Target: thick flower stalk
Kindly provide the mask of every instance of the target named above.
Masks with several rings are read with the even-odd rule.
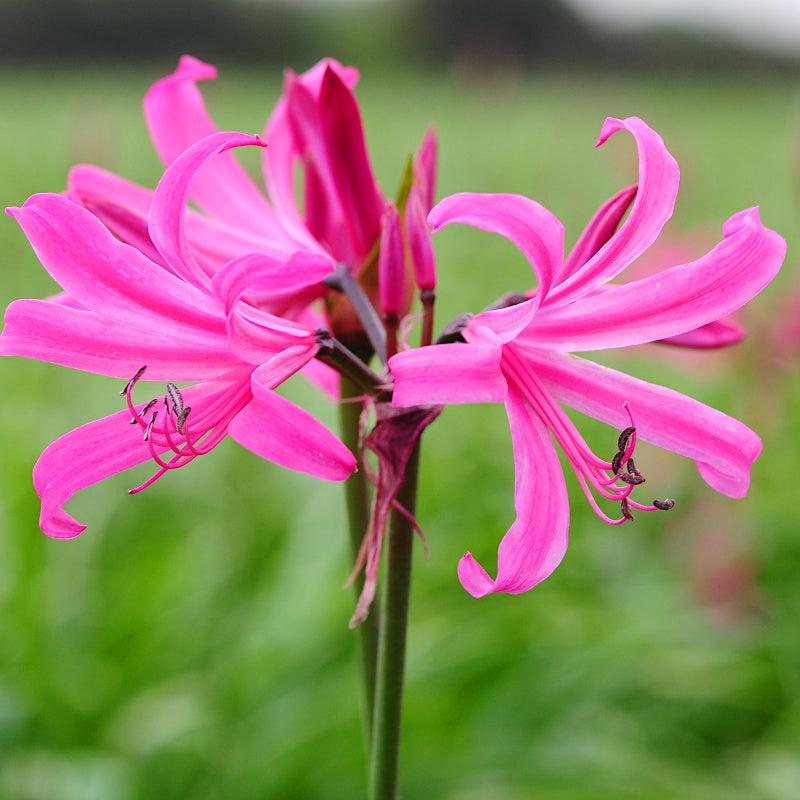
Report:
[[[713,488],[731,497],[743,497],[749,486],[749,469],[761,450],[760,438],[742,423],[687,396],[578,357],[574,353],[662,341],[691,346],[712,346],[730,343],[733,328],[722,319],[759,293],[777,273],[785,255],[784,239],[762,225],[755,207],[735,214],[723,225],[723,239],[705,256],[623,285],[611,282],[653,243],[672,213],[679,182],[678,167],[659,136],[639,118],[606,120],[598,145],[622,129],[633,135],[639,148],[639,184],[608,200],[591,222],[565,260],[562,224],[544,207],[522,196],[461,194],[445,198],[428,216],[435,231],[457,221],[509,238],[529,258],[538,286],[528,294],[504,298],[495,308],[457,320],[437,345],[399,353],[389,362],[395,385],[392,402],[397,406],[476,402],[504,402],[510,425],[516,472],[515,497],[516,519],[499,546],[497,575],[493,579],[468,551],[457,568],[462,585],[476,598],[491,592],[524,592],[548,576],[563,558],[567,545],[569,510],[565,481],[553,440],[559,445],[593,509],[603,521],[616,525],[631,519],[635,510],[668,510],[674,502],[665,498],[641,503],[643,468],[632,460],[637,437],[695,460],[701,477]],[[618,442],[604,454],[594,454],[562,408],[562,403],[618,429]],[[601,507],[610,503],[619,510],[614,517]]]
[[[265,311],[259,299],[287,297],[319,284],[334,268],[329,255],[300,249],[284,260],[256,252],[232,259],[210,275],[205,262],[187,245],[185,210],[191,178],[207,164],[236,145],[264,145],[258,137],[221,132],[201,140],[172,163],[152,197],[147,233],[151,248],[138,249],[117,239],[92,213],[62,195],[35,195],[21,207],[7,210],[21,226],[45,268],[65,292],[48,300],[20,300],[9,305],[0,342],[0,355],[17,355],[129,380],[123,391],[126,409],[69,432],[46,449],[34,468],[34,483],[42,502],[40,525],[50,537],[71,538],[86,528],[61,508],[80,489],[142,462],[153,461],[155,473],[133,492],[212,449],[227,435],[267,460],[326,479],[343,480],[355,469],[355,456],[326,428],[309,414],[273,392],[278,385],[310,363],[321,350],[330,347],[331,334],[297,320],[286,320]],[[142,377],[166,382],[160,398],[135,401],[134,390]],[[195,382],[181,390],[177,381]]]

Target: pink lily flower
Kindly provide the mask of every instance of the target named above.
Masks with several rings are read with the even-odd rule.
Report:
[[[34,484],[42,502],[40,525],[48,536],[71,539],[86,528],[61,508],[77,491],[116,473],[152,459],[156,473],[132,492],[141,490],[172,469],[179,468],[213,449],[227,435],[266,460],[325,479],[344,480],[355,468],[355,457],[324,425],[273,391],[278,385],[309,363],[329,338],[327,332],[268,314],[259,304],[259,297],[291,294],[320,282],[334,268],[328,255],[300,250],[284,261],[258,252],[231,260],[210,276],[187,242],[184,214],[191,178],[215,157],[236,146],[262,145],[258,137],[218,132],[186,150],[166,171],[153,196],[148,231],[157,259],[116,238],[94,215],[65,196],[53,194],[34,195],[21,207],[7,210],[20,224],[45,268],[65,292],[47,300],[17,300],[8,307],[0,343],[0,354],[21,356],[129,380],[124,390],[126,409],[73,430],[46,448],[34,467]],[[147,378],[167,382],[163,398],[137,404],[131,394],[146,370]],[[197,382],[181,390],[174,381]]]
[[[493,579],[468,551],[459,562],[458,573],[463,587],[476,598],[492,592],[522,593],[549,576],[562,559],[567,547],[569,511],[565,480],[553,442],[558,443],[596,514],[610,525],[632,520],[633,510],[671,509],[673,500],[637,503],[631,494],[645,479],[632,460],[637,437],[695,460],[700,475],[712,488],[733,498],[746,495],[750,467],[761,451],[760,438],[742,423],[683,394],[635,378],[572,354],[671,339],[708,326],[701,339],[715,336],[714,324],[758,294],[777,274],[785,254],[784,239],[762,225],[755,207],[735,214],[723,225],[723,239],[703,257],[622,285],[609,283],[652,244],[672,213],[679,182],[678,167],[659,136],[639,118],[605,120],[598,146],[620,129],[633,134],[639,150],[639,185],[614,197],[600,209],[565,261],[563,225],[541,205],[517,195],[456,194],[441,201],[428,217],[435,231],[457,221],[503,235],[515,243],[529,259],[538,285],[530,294],[465,320],[453,330],[448,343],[399,353],[389,361],[395,384],[394,406],[475,402],[504,402],[511,430],[516,471],[515,502],[517,517],[499,546],[497,576]],[[623,431],[605,458],[592,452],[559,404],[563,403]],[[614,519],[602,511],[595,496],[620,504],[621,516]],[[616,228],[635,194],[627,220]],[[723,338],[729,335],[724,324],[717,333]]]
[[[190,196],[200,211],[187,213],[185,233],[188,243],[208,273],[235,257],[257,251],[284,260],[297,250],[325,253],[357,272],[369,258],[380,237],[384,199],[374,177],[367,152],[360,112],[353,90],[359,76],[356,69],[325,58],[301,76],[287,70],[283,94],[270,117],[263,137],[268,145],[262,157],[267,196],[231,153],[218,157],[193,179]],[[156,151],[168,166],[188,147],[219,131],[205,106],[197,82],[216,78],[216,67],[185,55],[174,73],[156,82],[144,97],[144,113]],[[146,225],[152,192],[97,167],[82,165],[71,170],[68,191],[72,197],[94,212],[118,237],[145,252],[152,250]],[[415,173],[417,180],[425,183],[426,198],[431,193],[435,178],[436,143],[430,133],[420,148]],[[303,198],[295,196],[295,170],[299,164],[303,177]]]

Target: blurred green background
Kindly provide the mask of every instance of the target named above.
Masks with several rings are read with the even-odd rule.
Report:
[[[411,611],[401,779],[402,797],[456,800],[567,800],[797,798],[800,784],[800,543],[796,495],[800,403],[797,258],[794,233],[799,216],[800,92],[793,65],[758,56],[704,64],[640,53],[638,61],[590,65],[533,57],[442,47],[441,58],[416,57],[406,31],[395,51],[385,35],[397,26],[385,15],[383,39],[366,26],[363,7],[363,30],[319,23],[302,47],[245,63],[242,56],[179,37],[146,58],[62,61],[56,47],[0,66],[0,202],[18,206],[33,192],[62,190],[72,163],[92,162],[152,186],[161,171],[141,118],[140,97],[153,81],[172,70],[181,52],[218,61],[220,80],[202,88],[219,127],[259,132],[281,88],[274,55],[300,71],[327,54],[363,67],[358,93],[378,180],[389,195],[431,120],[441,141],[439,197],[460,190],[517,191],[538,199],[564,220],[570,245],[598,205],[636,177],[634,145],[620,134],[597,152],[592,148],[605,116],[640,115],[660,132],[683,169],[679,205],[651,259],[666,265],[699,255],[720,237],[722,221],[743,207],[760,204],[763,219],[790,242],[784,273],[741,316],[751,335],[729,352],[684,354],[648,346],[604,357],[605,362],[687,392],[747,422],[765,441],[748,499],[735,502],[712,493],[689,462],[650,447],[637,459],[656,495],[679,499],[671,514],[639,514],[635,523],[611,529],[594,517],[572,478],[571,548],[555,575],[527,594],[473,600],[459,586],[454,569],[465,548],[492,565],[499,540],[513,517],[513,468],[506,420],[500,407],[449,408],[424,437],[419,516],[430,546],[430,560],[417,548]],[[248,800],[258,798],[358,798],[366,793],[355,642],[347,626],[353,600],[341,587],[350,570],[340,487],[279,470],[229,442],[133,498],[124,491],[149,475],[146,467],[83,492],[69,507],[90,529],[75,541],[54,542],[41,535],[30,471],[42,448],[68,429],[120,408],[119,382],[20,359],[0,361],[0,797],[4,800]],[[460,227],[437,235],[440,325],[463,310],[477,311],[503,292],[528,288],[531,273],[519,252],[498,238]],[[0,301],[44,295],[55,289],[14,222],[0,222]],[[336,410],[297,380],[286,391],[335,427]],[[617,432],[576,416],[581,430],[598,453],[611,453]],[[264,40],[284,17],[275,9]]]

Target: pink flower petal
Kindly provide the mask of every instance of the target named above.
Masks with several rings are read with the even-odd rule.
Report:
[[[231,132],[214,133],[192,145],[173,161],[160,180],[152,200],[149,222],[150,236],[169,267],[188,282],[203,286],[207,285],[208,280],[188,246],[184,224],[185,213],[191,187],[197,173],[216,157],[234,147],[250,145],[265,146],[260,137]]]
[[[183,56],[175,72],[155,83],[144,97],[145,118],[157,151],[165,164],[170,165],[188,148],[204,138],[219,131],[207,111],[196,81],[216,78],[216,68],[189,56]],[[274,212],[263,194],[232,154],[228,153],[215,160],[197,177],[192,186],[192,198],[200,208],[213,216],[254,233],[265,235],[279,234],[281,229]]]
[[[320,118],[327,160],[349,232],[356,251],[363,258],[368,254],[378,239],[381,228],[380,221],[383,208],[383,200],[375,180],[367,152],[360,112],[354,94],[334,69],[328,68],[324,74],[318,102]]]
[[[636,116],[622,120],[608,118],[603,125],[598,146],[619,130],[627,130],[634,136],[639,150],[639,179],[636,197],[628,217],[616,233],[579,269],[555,288],[550,300],[568,298],[575,299],[590,292],[598,286],[614,278],[649,247],[657,238],[663,226],[672,214],[679,184],[679,171],[677,163],[666,148],[661,137]]]
[[[410,350],[397,354],[389,360],[389,366],[396,383],[391,404],[402,407],[430,404],[486,402],[504,402],[507,392],[507,386],[500,367],[502,349],[499,342],[493,346],[470,344],[456,342]]]
[[[228,338],[231,351],[242,361],[252,364],[260,364],[272,358],[283,349],[301,345],[307,349],[316,346],[315,333],[294,322],[240,303],[232,309],[228,317]]]
[[[87,208],[120,240],[131,245],[156,263],[162,264],[162,258],[151,241],[148,230],[148,215],[153,192],[103,169],[89,165],[77,165],[69,173],[67,196]]]
[[[356,469],[356,459],[337,437],[311,415],[275,393],[272,389],[286,374],[285,366],[277,370],[268,363],[254,370],[251,382],[253,401],[241,411],[229,426],[229,433],[234,440],[263,458],[287,468],[311,474],[316,477],[331,480],[344,480]]]
[[[525,349],[525,358],[545,385],[559,401],[620,430],[630,424],[624,403],[629,402],[636,422],[637,436],[658,446],[695,460],[701,475],[713,489],[736,499],[745,496],[749,487],[750,467],[761,451],[761,441],[755,433],[739,421],[671,389],[646,382],[578,357],[553,351]]]
[[[749,209],[734,215],[724,226],[724,239],[706,255],[691,263],[670,268],[638,281],[613,287],[568,304],[542,308],[522,337],[538,345],[581,351],[602,349],[648,342],[689,332],[735,311],[762,290],[776,275],[784,259],[786,246],[781,237],[761,224],[757,209]]]
[[[458,575],[463,586],[475,598],[494,592],[520,593],[526,591],[549,576],[562,560],[567,548],[569,520],[569,505],[563,474],[558,457],[548,432],[536,413],[516,390],[510,389],[506,405],[512,436],[515,466],[515,504],[517,518],[502,540],[499,548],[497,577],[494,581],[468,551],[458,564]]]
[[[163,331],[165,335],[181,336],[187,328],[224,337],[224,319],[219,305],[213,300],[148,259],[134,248],[115,239],[104,225],[87,210],[59,194],[32,195],[22,208],[7,209],[8,213],[19,222],[41,262],[54,279],[81,305],[119,323],[153,333]]]
[[[161,329],[144,330],[140,327],[129,327],[96,313],[49,301],[23,299],[11,303],[5,314],[5,324],[0,341],[0,355],[15,355],[127,380],[143,365],[148,365],[148,379],[169,380],[199,380],[211,378],[240,364],[240,360],[232,354],[225,335],[214,336],[186,327],[164,325]]]
[[[130,425],[130,412],[123,410],[80,427],[64,435],[47,447],[38,460],[33,471],[34,486],[41,500],[40,526],[45,534],[54,538],[73,538],[87,529],[61,508],[77,492],[110,476],[149,460],[150,454],[139,427]]]
[[[452,223],[461,223],[499,234],[509,239],[524,253],[531,265],[538,281],[537,304],[541,303],[551,288],[554,278],[561,268],[564,256],[563,227],[558,219],[549,211],[534,201],[519,195],[459,193],[445,198],[431,212],[428,219],[435,232]]]
[[[566,260],[557,282],[561,282],[578,270],[604,246],[616,231],[621,221],[636,196],[638,187],[634,185],[623,190],[615,195],[600,207],[579,238]]]
[[[288,297],[300,290],[319,283],[333,271],[334,265],[328,256],[315,252],[297,251],[285,261],[260,253],[251,253],[230,261],[212,279],[212,290],[225,306],[226,314],[238,300],[246,297],[254,304],[261,303],[268,304]]]
[[[509,306],[480,313],[471,319],[464,333],[464,338],[470,342],[475,340],[479,328],[489,328],[501,342],[506,343],[515,339],[528,327],[535,318],[537,310],[537,302],[534,298],[529,300]]]
[[[746,336],[746,329],[734,320],[728,317],[711,322],[685,333],[657,340],[658,343],[693,349],[709,349],[729,346],[739,342]]]

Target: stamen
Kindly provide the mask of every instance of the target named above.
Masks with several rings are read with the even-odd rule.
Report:
[[[657,510],[667,511],[670,510],[674,507],[675,503],[674,499],[668,498],[664,500],[654,499],[653,504]]]
[[[621,504],[621,511],[625,519],[629,521],[634,521],[634,516],[631,511],[629,502],[627,496],[622,499]]]
[[[184,435],[184,427],[188,416],[191,410],[191,407],[186,407],[177,415],[176,422],[176,429],[180,435]]]
[[[158,410],[154,411],[150,420],[145,429],[143,438],[146,443],[149,439],[150,435],[158,414]]]
[[[628,441],[632,434],[635,433],[636,429],[633,425],[624,429],[620,434],[618,440],[618,451],[624,452],[628,443]]]
[[[133,387],[143,375],[147,367],[146,365],[141,367],[133,377],[128,382],[120,393],[121,396],[125,396]]]
[[[184,408],[184,402],[180,391],[174,383],[168,382],[166,385],[168,395],[172,401],[172,407],[173,411],[177,417],[182,416]]]
[[[635,474],[627,474],[621,471],[617,476],[618,479],[631,486],[639,485],[645,482],[645,478],[637,470]]]

